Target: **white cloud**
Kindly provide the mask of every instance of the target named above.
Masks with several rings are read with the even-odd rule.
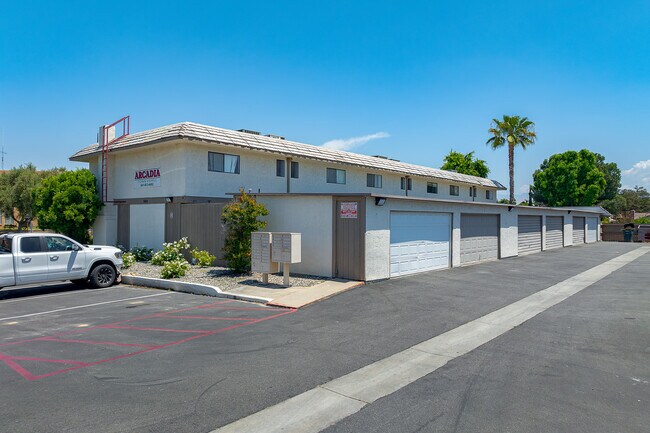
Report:
[[[635,186],[642,186],[650,189],[650,160],[643,161],[639,161],[629,169],[621,171],[623,188],[632,188]]]
[[[367,142],[378,139],[390,137],[389,133],[383,132],[379,132],[363,136],[343,139],[336,139],[325,142],[322,146],[323,147],[336,150],[350,150],[357,147],[367,143]]]

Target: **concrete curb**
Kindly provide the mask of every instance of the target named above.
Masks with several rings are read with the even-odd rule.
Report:
[[[265,304],[269,303],[273,299],[254,296],[236,294],[222,291],[217,287],[194,283],[189,283],[178,281],[136,276],[122,274],[122,283],[127,284],[145,287],[170,290],[185,293],[207,296],[232,299],[254,302]]]

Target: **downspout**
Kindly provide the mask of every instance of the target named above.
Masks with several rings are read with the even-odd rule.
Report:
[[[291,187],[290,183],[291,175],[291,165],[292,159],[290,158],[286,158],[286,168],[285,172],[286,178],[286,192],[289,193],[291,192]]]
[[[406,175],[408,176],[405,176],[405,195],[408,196],[409,186],[410,176]]]

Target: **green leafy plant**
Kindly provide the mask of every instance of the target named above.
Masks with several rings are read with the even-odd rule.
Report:
[[[650,217],[642,217],[634,220],[634,223],[637,224],[650,224]]]
[[[103,204],[99,197],[96,186],[96,180],[93,174],[86,169],[71,171],[64,171],[46,178],[42,180],[40,187],[36,188],[34,192],[34,207],[39,226],[44,229],[50,229],[68,236],[82,243],[88,242],[90,238],[89,229],[94,222]]]
[[[122,255],[123,264],[123,268],[128,268],[137,262],[135,255],[133,253],[127,252]]]
[[[208,267],[212,265],[216,258],[216,256],[212,255],[207,251],[203,250],[199,250],[196,248],[191,251],[191,254],[196,264],[201,267]]]
[[[186,271],[190,269],[190,265],[185,259],[179,258],[164,263],[161,272],[161,277],[165,279],[175,278],[180,277],[185,275]]]
[[[163,243],[163,250],[155,252],[151,259],[151,263],[155,265],[165,265],[166,263],[181,259],[185,260],[183,256],[183,251],[189,250],[190,246],[187,238],[185,236],[179,240],[174,242],[168,243]]]
[[[130,252],[134,255],[136,261],[141,262],[147,262],[151,260],[153,256],[153,249],[149,248],[145,246],[139,247],[141,246],[137,246],[132,248]]]
[[[268,215],[268,211],[264,205],[256,202],[255,198],[246,194],[242,189],[236,199],[224,208],[222,215],[222,221],[227,226],[227,231],[224,248],[224,257],[232,271],[240,273],[250,272],[251,264],[251,233],[263,229],[267,223],[257,218]]]
[[[449,170],[464,174],[486,178],[490,171],[485,161],[474,157],[474,151],[465,154],[451,150],[445,157],[441,169],[445,170]]]

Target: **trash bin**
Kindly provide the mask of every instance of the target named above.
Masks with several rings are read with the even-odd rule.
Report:
[[[624,241],[625,242],[632,242],[634,231],[633,229],[626,229],[623,231]]]

